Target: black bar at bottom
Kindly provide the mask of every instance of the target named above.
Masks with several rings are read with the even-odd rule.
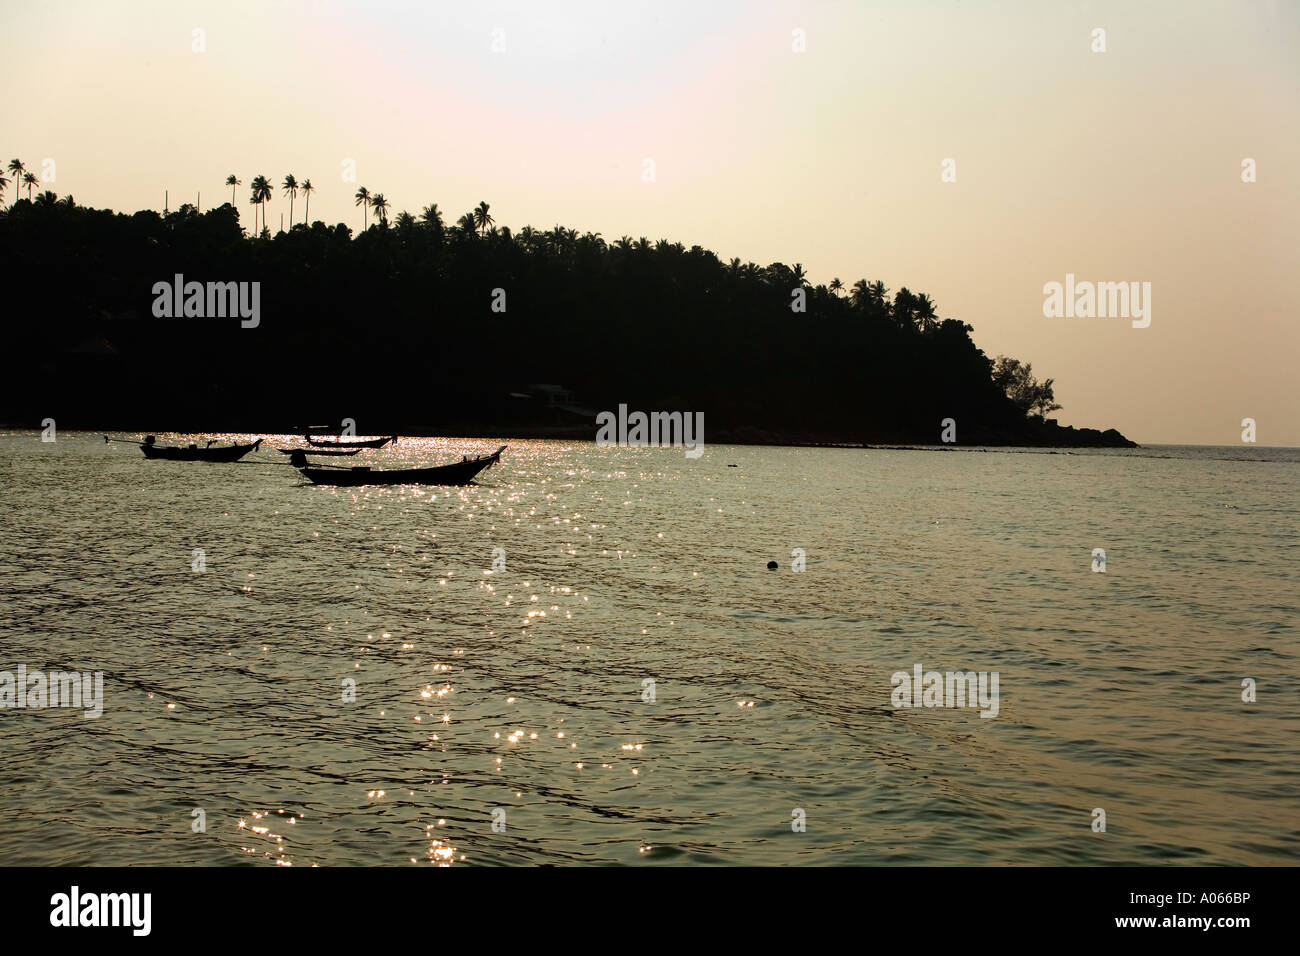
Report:
[[[315,937],[340,946],[350,940],[477,941],[487,946],[550,938],[560,945],[581,935],[596,945],[625,948],[634,938],[680,946],[680,934],[711,935],[735,943],[756,934],[769,944],[776,938],[806,940],[847,933],[849,939],[961,945],[962,940],[1131,938],[1142,941],[1203,939],[1229,947],[1261,930],[1277,933],[1290,922],[1283,912],[1297,878],[1296,868],[1240,869],[1214,868],[894,868],[732,869],[712,868],[352,869],[249,869],[5,869],[5,938],[12,943],[30,937],[135,941],[265,943],[286,946]]]

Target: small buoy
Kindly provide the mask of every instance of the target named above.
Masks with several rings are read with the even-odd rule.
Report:
[[[767,567],[769,570],[778,568],[778,563],[774,560],[768,562]]]

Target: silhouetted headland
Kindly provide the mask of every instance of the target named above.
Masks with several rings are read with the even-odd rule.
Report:
[[[568,228],[496,227],[484,204],[447,226],[436,206],[388,221],[386,205],[362,233],[319,221],[250,239],[230,203],[200,213],[188,205],[166,215],[147,210],[128,215],[84,207],[48,192],[13,204],[0,217],[0,254],[11,280],[0,420],[32,428],[51,416],[63,427],[196,431],[292,431],[299,423],[354,419],[367,434],[451,434],[591,438],[597,411],[619,407],[704,412],[709,443],[832,444],[940,444],[945,430],[960,445],[1135,446],[1117,431],[1057,426],[1051,384],[1014,359],[987,357],[971,339],[972,325],[939,316],[929,296],[868,281],[809,285],[802,265],[744,263],[676,242],[582,234]],[[16,287],[38,293],[23,303]]]

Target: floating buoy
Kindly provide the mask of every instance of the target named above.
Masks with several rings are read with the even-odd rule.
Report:
[[[769,570],[778,568],[778,563],[774,560],[768,562],[767,567]]]

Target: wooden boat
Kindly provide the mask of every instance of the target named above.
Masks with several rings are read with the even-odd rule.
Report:
[[[359,441],[323,440],[307,432],[304,437],[308,444],[317,447],[340,449],[382,448],[387,444],[396,440],[397,435]]]
[[[302,449],[287,448],[278,450],[285,455],[291,455],[297,452],[305,452],[307,454],[323,456],[352,456],[360,453],[362,449],[358,448],[350,449],[310,449],[306,450]]]
[[[236,462],[259,447],[262,442],[260,438],[249,444],[241,444],[233,443],[228,446],[212,447],[212,441],[204,448],[191,443],[188,447],[178,446],[158,446],[154,436],[150,435],[139,446],[147,459],[183,461]]]
[[[446,465],[426,468],[376,470],[365,466],[350,467],[334,466],[312,466],[307,464],[305,450],[296,450],[290,460],[303,476],[314,484],[344,486],[418,484],[443,485],[466,485],[480,473],[498,462],[502,453],[507,446],[503,445],[491,454]]]

